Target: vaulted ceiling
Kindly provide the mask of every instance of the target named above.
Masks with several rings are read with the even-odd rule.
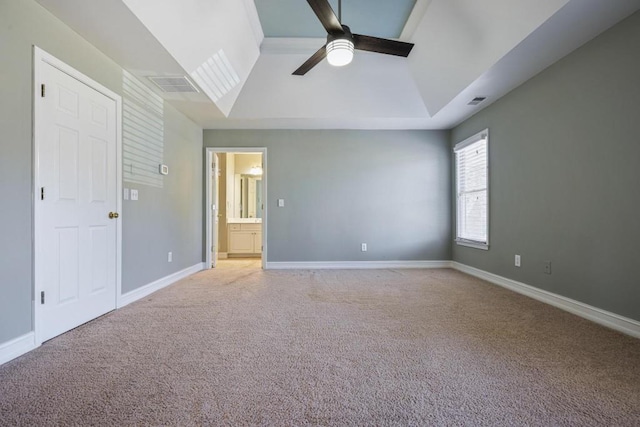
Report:
[[[306,1],[299,0],[36,0],[60,19],[204,128],[338,128],[391,129],[446,129],[454,126],[496,100],[543,69],[640,8],[640,0],[484,0],[342,0],[342,21],[358,33],[410,42],[416,44],[408,58],[357,51],[353,63],[336,69],[323,61],[303,77],[290,74],[325,42],[325,32]],[[187,76],[200,91],[189,93],[162,92],[148,79],[153,76]],[[478,105],[467,105],[477,96],[488,98]],[[338,0],[329,0],[333,8],[338,13]]]

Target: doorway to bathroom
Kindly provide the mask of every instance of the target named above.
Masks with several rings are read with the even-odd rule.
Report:
[[[205,149],[207,177],[205,186],[206,196],[206,247],[206,264],[215,269],[221,262],[225,264],[254,265],[258,263],[265,269],[267,256],[266,234],[266,205],[267,185],[266,148],[218,148],[210,147]]]

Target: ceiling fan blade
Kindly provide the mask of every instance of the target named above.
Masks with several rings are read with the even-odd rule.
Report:
[[[304,63],[296,70],[291,74],[296,75],[300,75],[300,76],[305,74],[314,67],[326,57],[326,45],[322,47],[315,53]]]
[[[339,33],[344,33],[342,26],[338,18],[329,4],[328,0],[307,0],[309,4],[328,33],[332,34]]]
[[[354,45],[355,49],[393,55],[407,57],[415,44],[392,40],[356,34],[353,34]]]

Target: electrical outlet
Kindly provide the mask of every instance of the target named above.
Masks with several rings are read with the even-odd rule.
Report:
[[[361,246],[361,250],[362,252],[366,252],[367,250],[367,245],[366,243],[362,243]]]
[[[167,256],[168,262],[172,262],[172,252],[168,252],[168,258]]]
[[[544,264],[544,270],[543,270],[545,274],[551,274],[551,261],[544,261],[543,266]]]
[[[515,266],[517,267],[521,267],[521,256],[516,254],[515,257]]]
[[[137,201],[138,199],[138,190],[136,189],[130,189],[130,199],[133,201]]]

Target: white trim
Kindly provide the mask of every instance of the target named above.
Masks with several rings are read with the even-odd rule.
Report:
[[[400,36],[400,40],[408,41],[412,39],[428,8],[432,1],[433,0],[417,0],[410,14],[402,31]]]
[[[489,140],[489,129],[487,128],[483,130],[456,144],[453,149],[454,153],[460,151],[468,146],[481,140]]]
[[[454,241],[457,245],[484,250],[489,250],[490,230],[490,186],[491,188],[490,179],[491,175],[490,164],[490,152],[489,127],[456,144],[453,150],[453,165],[454,177],[455,199],[455,221],[454,225],[455,231],[455,237]],[[487,219],[486,228],[486,242],[478,242],[461,237],[458,229],[460,210],[460,203],[459,182],[458,177],[459,173],[458,166],[458,152],[472,144],[482,140],[486,140],[486,170],[487,174],[486,183],[486,196],[487,200],[486,209],[486,215]]]
[[[211,200],[212,182],[212,177],[215,177],[216,186],[219,187],[218,182],[219,183],[218,177],[213,167],[213,163],[214,155],[213,151],[205,150],[204,156],[206,165],[205,170],[206,177],[204,182],[205,200],[205,234],[204,238],[205,242],[206,253],[204,261],[208,268],[212,268],[216,259],[213,255],[213,235],[215,235],[217,242],[215,248],[217,253],[218,249],[218,243],[220,240],[220,236],[218,236],[218,230],[213,227],[213,221],[211,217],[211,207],[213,204],[213,200]],[[216,216],[220,210],[220,206],[216,206]],[[217,168],[219,165],[215,164]]]
[[[488,243],[476,242],[464,239],[455,239],[455,242],[457,245],[469,247],[479,249],[486,250],[490,249]]]
[[[255,3],[253,0],[244,0],[244,5],[247,17],[254,36],[255,41],[258,48],[264,38],[264,34]]]
[[[38,150],[41,130],[37,127],[42,114],[39,100],[40,86],[42,79],[42,69],[41,64],[46,63],[84,84],[115,102],[116,106],[116,206],[117,212],[122,212],[122,97],[104,86],[43,50],[34,45],[33,50],[33,140],[32,144],[33,148],[32,162],[33,174],[33,189],[32,200],[33,220],[32,224],[33,238],[32,242],[33,262],[33,287],[34,291],[33,310],[33,319],[35,338],[35,342],[38,346],[42,341],[40,334],[41,311],[37,296],[39,295],[41,290],[39,284],[41,274],[37,268],[37,263],[41,249],[37,239],[40,233],[39,226],[42,213],[40,206],[37,202],[38,192],[40,185]],[[116,223],[116,306],[118,297],[121,293],[122,280],[122,223],[120,219]]]
[[[199,263],[192,266],[171,274],[148,284],[122,295],[118,297],[117,307],[118,309],[147,296],[182,279],[205,269],[206,269],[205,263]]]
[[[489,282],[534,299],[561,309],[599,324],[637,338],[640,338],[640,322],[617,314],[600,309],[578,301],[562,296],[519,282],[463,264],[456,262],[452,262],[452,268],[470,275],[480,278]]]
[[[35,341],[35,332],[30,332],[26,334],[4,343],[0,344],[0,365],[2,365],[40,346]]]
[[[205,147],[204,158],[208,159],[210,153],[254,153],[262,155],[263,171],[262,179],[263,195],[262,236],[262,249],[261,256],[263,269],[267,269],[267,237],[268,233],[267,224],[269,200],[268,197],[268,159],[266,147]],[[212,226],[209,208],[211,204],[210,195],[210,189],[211,183],[209,177],[211,173],[211,162],[204,162],[207,163],[204,174],[208,177],[205,180],[205,214],[207,214],[205,222],[205,243],[206,247],[205,254],[205,262],[206,268],[211,268],[212,263],[211,254],[211,230]]]
[[[218,252],[218,259],[227,259],[228,257],[228,253],[226,252]]]
[[[331,261],[329,262],[268,262],[266,269],[408,269],[421,268],[425,269],[442,268],[451,268],[451,261]]]

